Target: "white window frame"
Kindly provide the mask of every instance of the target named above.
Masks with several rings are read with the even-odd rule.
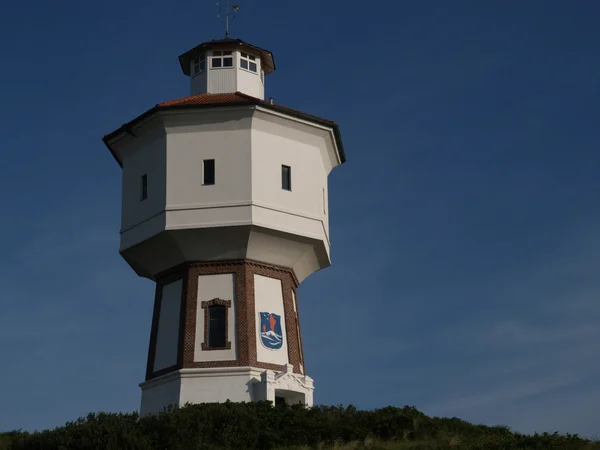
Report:
[[[194,77],[206,71],[206,54],[204,53],[193,59],[192,59],[191,63],[191,67],[192,77]]]
[[[257,58],[256,56],[244,52],[240,52],[240,67],[241,69],[258,75],[258,70],[259,70]],[[255,70],[251,70],[250,68],[253,63],[255,67]],[[243,67],[243,63],[246,63],[247,67]]]
[[[210,60],[210,69],[232,69],[234,66],[234,58],[233,51],[229,50],[213,50]],[[231,59],[231,66],[224,66],[224,59]],[[220,66],[216,67],[214,65],[214,61],[220,60]]]

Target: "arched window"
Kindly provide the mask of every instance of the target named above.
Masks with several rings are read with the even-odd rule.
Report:
[[[204,310],[204,341],[201,345],[203,350],[224,350],[231,349],[231,343],[228,338],[228,310],[231,306],[231,301],[216,298],[206,302],[202,302],[201,306]]]

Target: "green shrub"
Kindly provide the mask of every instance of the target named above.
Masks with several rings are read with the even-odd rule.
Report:
[[[189,405],[154,416],[139,418],[137,414],[92,414],[52,430],[30,433],[18,431],[0,434],[0,450],[186,450],[307,448],[429,450],[454,448],[467,450],[484,449],[600,449],[600,445],[580,438],[576,435],[542,434],[530,436],[513,433],[505,426],[490,427],[470,424],[457,418],[429,418],[411,406],[400,408],[388,407],[370,411],[361,411],[352,406],[317,406],[309,409],[298,406],[274,407],[268,402],[244,403],[227,402],[220,404],[207,404]]]

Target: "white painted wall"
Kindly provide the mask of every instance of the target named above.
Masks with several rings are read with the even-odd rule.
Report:
[[[165,376],[160,379],[147,381],[139,385],[142,387],[142,395],[140,411],[140,416],[161,412],[170,405],[180,406],[180,401],[181,381],[178,372],[174,372]]]
[[[249,367],[212,368],[194,369],[182,369],[151,380],[140,383],[142,390],[142,402],[140,412],[141,416],[158,413],[171,403],[181,407],[188,403],[206,403],[217,402],[221,403],[229,400],[233,402],[244,402],[264,400],[274,401],[276,395],[284,395],[294,403],[296,399],[303,398],[308,406],[313,406],[314,381],[309,377],[293,374],[291,364],[282,372],[277,372]]]
[[[249,106],[206,110],[167,112],[153,122],[161,124],[165,139],[147,129],[135,130],[141,137],[122,140],[133,149],[122,151],[127,153],[123,184],[137,188],[133,192],[138,196],[143,165],[149,167],[149,198],[142,203],[159,201],[162,196],[154,194],[155,182],[163,178],[162,200],[147,211],[140,211],[140,205],[129,200],[123,201],[123,223],[129,227],[122,230],[121,250],[124,257],[139,275],[149,277],[194,255],[194,259],[244,257],[293,268],[300,281],[317,270],[330,265],[329,250],[327,193],[327,176],[333,166],[332,146],[333,141],[327,131]],[[207,246],[203,235],[227,227],[236,229],[239,235],[237,239],[216,240]],[[215,159],[216,185],[202,186],[203,159]],[[292,192],[281,189],[281,164],[292,167]],[[164,239],[158,234],[164,230],[186,230],[185,239],[171,234]],[[143,154],[154,156],[137,163],[136,158]],[[163,154],[159,143],[167,147]],[[154,139],[143,138],[147,132]],[[223,250],[213,248],[218,244]]]
[[[187,210],[207,207],[213,205],[233,205],[251,201],[251,144],[250,140],[251,110],[238,110],[236,111],[212,111],[185,117],[172,117],[167,125],[168,129],[166,161],[166,205],[168,210]],[[215,159],[215,185],[202,186],[203,159]]]
[[[139,137],[123,161],[122,180],[122,205],[121,230],[126,229],[152,217],[164,210],[165,204],[166,186],[165,171],[166,141],[164,136],[157,136]],[[147,174],[148,198],[141,200],[142,185],[141,180],[143,174]]]
[[[251,389],[252,385],[251,381],[257,374],[252,370],[248,368],[233,368],[229,369],[222,369],[218,372],[196,372],[188,375],[184,374],[181,383],[181,401],[184,405],[186,402],[195,403],[226,402],[228,399],[233,402],[252,401],[253,397]]]
[[[179,323],[181,307],[182,285],[182,280],[180,279],[163,286],[158,325],[154,364],[153,370],[156,371],[175,365],[177,361],[179,334]]]
[[[212,94],[221,93],[231,93],[236,92],[237,85],[236,80],[237,71],[235,67],[228,67],[214,68],[208,67],[208,81],[207,92]]]
[[[237,90],[257,98],[264,99],[264,88],[261,82],[260,75],[260,63],[257,59],[258,66],[259,66],[256,73],[239,67],[237,69]],[[238,65],[240,60],[238,55]]]
[[[280,280],[254,274],[254,281],[255,309],[256,325],[257,359],[261,362],[283,365],[289,363],[287,335],[286,332],[282,285]],[[262,344],[260,327],[261,321],[260,312],[265,312],[277,314],[281,317],[281,324],[283,339],[283,345],[278,349],[269,349]]]
[[[330,264],[329,253],[329,247],[324,240],[314,241],[299,238],[290,240],[289,235],[278,234],[269,230],[268,222],[262,222],[260,215],[254,212],[253,219],[257,225],[264,223],[265,228],[254,228],[250,235],[247,246],[247,258],[256,260],[293,269],[299,282],[320,268],[326,267]]]
[[[164,230],[166,225],[166,213],[163,206],[163,211],[160,212],[127,228],[121,230],[120,250],[126,249],[152,237]]]
[[[208,70],[205,71],[191,78],[190,82],[191,84],[191,95],[197,95],[207,93],[207,78]]]
[[[197,296],[198,302],[196,314],[196,325],[195,346],[194,361],[202,362],[207,361],[216,361],[237,360],[237,355],[236,316],[235,291],[235,274],[232,273],[228,274],[204,275],[198,276],[198,287]],[[219,298],[225,300],[231,300],[231,308],[228,308],[228,337],[231,342],[231,349],[227,350],[213,350],[203,351],[201,345],[204,341],[204,310],[201,306],[201,301],[209,301],[215,298]]]
[[[264,100],[265,99],[265,95],[264,93],[265,89],[264,78],[265,77],[264,70],[261,69],[260,76],[259,94],[259,98],[263,99]]]
[[[280,229],[296,233],[298,229],[292,225],[296,217],[304,217],[312,219],[301,226],[314,235],[321,236],[328,235],[328,218],[323,209],[323,191],[327,186],[327,171],[323,161],[322,142],[302,129],[286,127],[284,122],[266,120],[261,114],[257,114],[252,121],[252,190],[253,201],[277,211],[281,211],[288,214],[276,218],[273,214],[261,210],[262,215],[271,214],[262,220],[275,220]],[[281,165],[291,166],[291,192],[281,188]]]

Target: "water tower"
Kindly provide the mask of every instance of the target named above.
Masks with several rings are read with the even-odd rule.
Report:
[[[157,282],[145,380],[140,385],[142,389],[141,415],[161,412],[166,406],[189,403],[268,400],[277,403],[301,403],[312,406],[314,382],[306,373],[296,288],[312,273],[330,265],[330,240],[328,222],[328,174],[345,160],[339,128],[334,122],[264,100],[264,77],[276,70],[272,52],[234,38],[204,42],[178,57],[183,73],[190,77],[191,95],[181,99],[160,103],[102,139],[122,169],[122,206],[120,254],[138,275]]]

